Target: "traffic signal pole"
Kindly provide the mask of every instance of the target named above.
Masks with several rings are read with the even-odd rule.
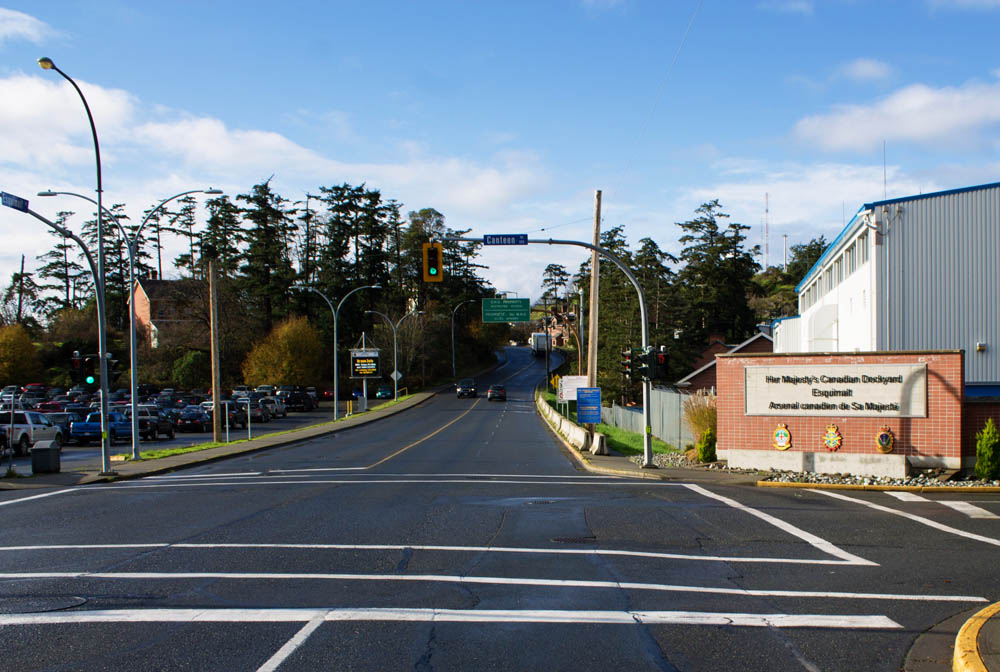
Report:
[[[567,245],[586,248],[608,259],[622,270],[637,292],[639,301],[640,313],[642,346],[644,351],[649,351],[649,327],[645,297],[641,287],[633,273],[629,269],[621,260],[605,248],[581,241],[548,239],[542,240],[533,240],[527,239],[527,244]],[[651,382],[647,375],[642,381],[643,413],[643,468],[656,468],[652,456],[651,412],[649,403],[651,392]],[[462,237],[444,237],[449,241],[482,243],[483,239]]]
[[[111,473],[110,456],[108,450],[108,432],[107,427],[108,407],[107,360],[104,354],[105,316],[105,297],[103,289],[103,278],[100,274],[92,256],[84,241],[67,229],[52,222],[43,216],[25,207],[25,212],[52,228],[64,236],[73,240],[80,246],[90,267],[94,279],[99,327],[99,369],[101,377],[100,384],[100,405],[102,438],[101,442],[102,464],[102,473]]]

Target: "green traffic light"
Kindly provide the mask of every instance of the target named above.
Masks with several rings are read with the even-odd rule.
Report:
[[[430,267],[428,271],[429,275],[437,275],[438,271],[439,270],[435,267]]]
[[[93,375],[89,375],[85,378],[85,382],[88,384],[94,384],[96,380],[96,379]]]

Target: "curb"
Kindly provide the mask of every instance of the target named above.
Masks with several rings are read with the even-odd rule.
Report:
[[[988,672],[979,653],[978,636],[981,629],[991,617],[1000,612],[1000,603],[995,603],[972,616],[960,629],[955,640],[953,664],[952,668],[954,672]]]
[[[969,486],[930,486],[876,485],[821,483],[762,481],[757,481],[755,486],[767,488],[790,488],[840,490],[896,491],[923,492],[984,493],[1000,493],[1000,487],[992,486],[973,487]]]
[[[231,450],[212,455],[204,455],[206,451],[194,451],[176,456],[182,458],[186,455],[193,456],[187,461],[170,464],[163,463],[155,464],[158,460],[125,461],[122,465],[144,465],[141,470],[130,473],[116,472],[112,475],[104,475],[98,472],[63,472],[84,474],[74,485],[84,485],[116,482],[136,479],[173,472],[192,467],[208,464],[238,456],[284,447],[347,430],[368,424],[424,404],[436,395],[436,391],[415,393],[414,397],[425,395],[423,398],[401,403],[386,412],[376,414],[375,410],[358,415],[358,420],[348,424],[344,423],[345,418],[309,427],[289,431],[265,445],[249,445],[257,441],[268,441],[268,434],[244,443],[244,448]],[[40,482],[10,483],[0,482],[0,490],[32,489],[52,485]],[[169,457],[158,459],[169,460]],[[25,481],[31,481],[30,477]]]

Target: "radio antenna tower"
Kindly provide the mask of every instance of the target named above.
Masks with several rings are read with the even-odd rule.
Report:
[[[765,194],[765,206],[764,229],[764,270],[768,269],[769,251],[769,196],[767,192]]]

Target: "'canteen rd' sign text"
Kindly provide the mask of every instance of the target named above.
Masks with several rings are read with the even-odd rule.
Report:
[[[527,234],[485,234],[483,238],[484,245],[528,245],[528,240]]]
[[[745,415],[772,416],[908,417],[927,417],[927,370],[925,364],[854,364],[850,365],[745,366]]]

